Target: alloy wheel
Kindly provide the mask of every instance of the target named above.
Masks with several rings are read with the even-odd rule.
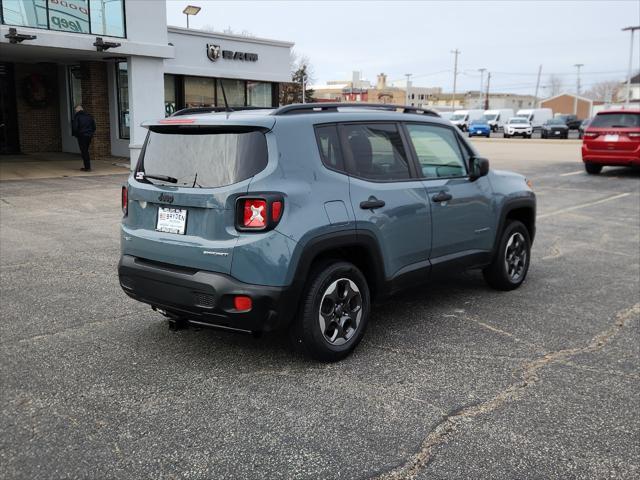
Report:
[[[505,265],[507,274],[511,281],[515,283],[519,281],[524,274],[527,258],[526,242],[524,236],[519,232],[514,232],[508,240],[505,252]]]
[[[352,338],[358,329],[362,315],[362,295],[356,284],[348,278],[340,278],[329,285],[326,289],[320,302],[318,318],[320,329],[326,342],[336,346],[343,345]]]

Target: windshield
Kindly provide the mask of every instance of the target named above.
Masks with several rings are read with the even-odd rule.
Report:
[[[513,118],[509,120],[510,125],[511,124],[527,124],[528,122],[529,121],[525,118]]]
[[[450,117],[450,119],[451,121],[462,120],[465,118],[465,115],[461,114],[455,114]]]
[[[548,120],[547,120],[546,124],[549,125],[565,125],[565,122],[563,118],[558,117]]]
[[[640,112],[621,112],[617,113],[601,113],[595,116],[589,125],[590,127],[603,128],[614,127],[627,128],[640,127]]]
[[[484,119],[476,119],[471,121],[471,125],[486,125],[486,123]]]
[[[497,114],[488,114],[484,115],[484,120],[488,121],[492,121],[496,119],[497,118]]]
[[[257,131],[238,133],[223,133],[205,129],[183,129],[178,131],[174,128],[149,132],[139,169],[149,175],[154,175],[174,177],[178,182],[172,185],[209,188],[233,184],[251,177],[266,167],[268,159],[267,147],[264,133]],[[151,183],[158,184],[165,183],[154,179]]]

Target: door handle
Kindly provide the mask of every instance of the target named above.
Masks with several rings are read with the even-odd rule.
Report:
[[[440,191],[440,192],[432,197],[432,201],[437,203],[441,202],[445,202],[450,200],[453,198],[452,195],[444,191]]]
[[[363,209],[367,210],[368,209],[372,209],[381,208],[385,206],[385,202],[383,200],[379,200],[375,197],[371,195],[368,200],[360,202],[360,208]]]

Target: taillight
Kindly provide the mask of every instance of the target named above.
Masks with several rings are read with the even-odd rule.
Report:
[[[640,138],[640,132],[629,132],[627,135],[631,138]]]
[[[586,132],[582,135],[586,138],[595,138],[599,136],[599,134],[595,132]]]
[[[245,199],[243,209],[243,221],[242,226],[246,228],[257,229],[264,229],[267,225],[267,202],[262,199]]]
[[[243,231],[262,231],[274,228],[278,223],[282,217],[284,206],[284,201],[281,195],[273,194],[266,194],[254,197],[241,197],[237,200],[236,207],[236,229]]]
[[[121,196],[121,203],[122,211],[124,216],[127,216],[128,212],[128,187],[124,186],[122,187]]]

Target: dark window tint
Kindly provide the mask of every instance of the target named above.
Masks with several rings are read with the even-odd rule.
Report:
[[[172,127],[149,132],[140,169],[148,174],[165,175],[178,179],[177,186],[216,187],[233,184],[252,177],[266,167],[268,160],[267,146],[265,136],[262,132],[256,131],[238,133],[208,132],[199,128],[183,128],[178,130]],[[153,183],[164,183],[157,180],[152,180]]]
[[[466,168],[464,159],[454,131],[449,128],[431,125],[408,124],[407,129],[416,152],[422,175],[427,178],[449,177],[466,176]]]
[[[635,113],[630,112],[626,113],[617,113],[599,114],[595,116],[589,127],[604,128],[612,127],[627,128],[640,127],[640,113]]]
[[[336,125],[332,125],[330,126],[324,126],[316,128],[318,144],[322,160],[325,165],[333,169],[342,170],[344,169],[344,164]]]
[[[403,146],[402,139],[396,125],[390,124],[354,124],[342,126],[343,131],[350,153],[350,163],[348,167],[349,174],[359,177],[379,181],[400,180],[410,178],[407,156]]]

